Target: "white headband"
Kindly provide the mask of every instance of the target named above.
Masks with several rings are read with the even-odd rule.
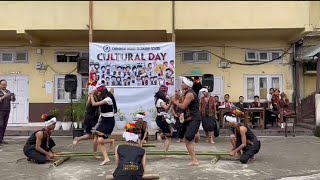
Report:
[[[235,117],[227,116],[225,115],[224,117],[225,121],[232,123],[233,123],[237,122],[237,118]]]
[[[187,78],[183,76],[180,77],[180,78],[182,82],[186,84],[187,86],[192,87],[193,86],[193,82]]]
[[[51,120],[45,121],[44,125],[47,126],[49,126],[57,122],[55,117],[54,117],[50,119]]]
[[[207,92],[208,94],[208,89],[207,88],[203,88],[199,91],[202,92]]]
[[[139,138],[139,135],[137,134],[132,133],[124,131],[126,132],[123,133],[123,137],[126,141],[130,141],[137,142]]]
[[[139,118],[143,119],[145,116],[140,114],[136,114],[135,117],[137,119],[141,119]]]

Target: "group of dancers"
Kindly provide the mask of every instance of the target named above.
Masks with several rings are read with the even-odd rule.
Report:
[[[87,102],[87,110],[85,119],[86,133],[84,136],[75,138],[72,144],[77,145],[80,141],[88,139],[93,139],[93,150],[96,158],[100,158],[96,153],[99,146],[104,159],[100,165],[111,163],[107,152],[109,148],[115,148],[116,161],[117,167],[114,173],[114,177],[134,176],[138,179],[142,177],[146,161],[145,151],[142,147],[142,143],[145,143],[148,139],[148,127],[147,123],[144,119],[145,113],[143,112],[137,114],[134,123],[127,124],[123,137],[126,140],[127,144],[115,147],[115,139],[109,139],[115,125],[115,120],[114,116],[117,111],[116,102],[112,92],[108,91],[104,84],[100,82],[100,86],[90,92]],[[162,133],[165,139],[164,146],[164,151],[168,151],[172,141],[173,129],[166,119],[166,113],[173,109],[173,114],[175,119],[180,122],[179,129],[179,138],[183,140],[191,157],[191,162],[186,165],[198,166],[200,161],[196,158],[193,141],[197,143],[200,139],[199,128],[202,121],[209,142],[214,144],[214,124],[210,121],[215,121],[214,114],[214,101],[208,94],[208,90],[202,89],[204,95],[199,103],[198,95],[192,90],[193,80],[186,77],[181,77],[181,90],[176,90],[176,97],[168,98],[168,88],[162,85],[155,95],[155,106],[157,110],[156,122]],[[24,152],[28,159],[40,164],[53,159],[55,155],[52,151],[52,147],[55,145],[50,136],[55,126],[56,118],[52,116],[44,116],[45,128],[36,132],[30,136],[24,148]],[[231,143],[233,148],[230,152],[230,156],[237,156],[241,163],[246,163],[254,157],[260,150],[260,142],[248,127],[240,124],[232,118],[225,118],[226,123],[232,128],[232,133],[230,136]],[[104,145],[111,144],[108,148]]]

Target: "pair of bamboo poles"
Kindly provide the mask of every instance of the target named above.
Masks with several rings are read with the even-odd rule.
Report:
[[[53,165],[54,166],[56,167],[60,165],[64,162],[68,160],[72,157],[79,157],[92,156],[96,155],[94,153],[76,152],[60,152],[62,153],[57,153],[57,156],[61,158],[54,162]],[[199,151],[201,152],[196,152],[196,155],[199,156],[212,156],[211,164],[215,164],[220,158],[222,156],[226,156],[230,154],[227,152],[221,152],[203,151]],[[166,152],[162,151],[147,151],[146,154],[149,155],[153,156],[172,155],[189,155],[189,153],[185,151],[170,151]],[[114,152],[110,152],[107,154],[111,155],[115,155],[115,153]]]

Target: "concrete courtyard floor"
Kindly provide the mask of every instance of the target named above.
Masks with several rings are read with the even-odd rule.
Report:
[[[147,173],[159,173],[162,180],[199,180],[228,179],[250,179],[254,180],[267,179],[295,180],[304,179],[320,179],[320,155],[319,151],[320,145],[320,139],[315,137],[260,137],[262,147],[254,162],[249,164],[244,165],[237,161],[227,160],[220,160],[216,164],[212,165],[209,157],[199,157],[200,163],[199,167],[189,167],[184,165],[190,162],[190,156],[153,157],[147,156]],[[91,157],[74,157],[57,167],[53,167],[50,163],[42,165],[38,165],[26,161],[25,157],[22,151],[26,137],[7,137],[9,144],[0,146],[0,179],[5,180],[104,180],[107,174],[111,174],[115,168],[115,164],[99,166],[100,160],[96,160]],[[60,151],[91,152],[91,141],[86,141],[81,142],[74,150],[67,146],[72,142],[71,137],[54,137],[57,147],[53,150]],[[231,147],[227,137],[218,137],[215,145],[210,145],[203,142],[203,137],[200,143],[196,144],[196,151],[228,151]],[[174,143],[170,150],[185,150],[184,143]],[[153,150],[159,150],[163,149],[163,143],[153,142],[157,144],[157,148],[147,148]],[[115,158],[110,157],[113,163]]]

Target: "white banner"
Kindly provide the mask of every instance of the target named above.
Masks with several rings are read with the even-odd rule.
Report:
[[[117,105],[121,112],[125,114],[127,121],[132,121],[131,113],[136,112],[141,107],[147,114],[147,122],[154,118],[151,111],[155,109],[154,95],[159,89],[160,85],[167,85],[169,89],[169,94],[171,97],[174,93],[175,88],[174,84],[175,76],[175,44],[170,42],[165,43],[136,43],[132,44],[104,43],[90,43],[89,47],[90,55],[90,66],[89,70],[91,82],[104,79],[107,87],[114,87]]]
[[[107,86],[118,87],[128,86],[129,87],[136,87],[157,86],[162,85],[173,86],[175,78],[175,44],[170,42],[168,43],[143,43],[128,44],[106,43],[90,43],[89,50],[90,48],[90,81],[96,81],[100,79],[104,79]]]

